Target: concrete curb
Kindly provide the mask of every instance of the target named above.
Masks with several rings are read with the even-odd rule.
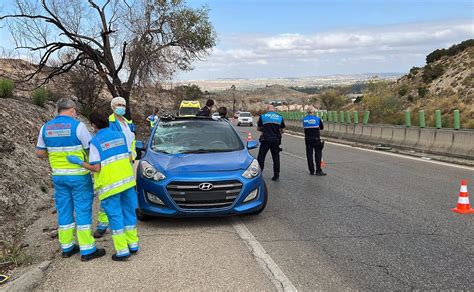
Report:
[[[444,156],[440,156],[435,154],[420,152],[414,148],[411,150],[403,149],[393,146],[391,151],[384,151],[394,153],[420,158],[425,157],[429,157],[430,159],[442,162],[451,163],[467,166],[474,167],[474,160],[465,159],[454,157]],[[334,137],[322,136],[322,139],[330,142],[361,148],[374,150],[376,145],[377,144],[362,143],[348,140],[344,140],[343,138]],[[285,130],[285,133],[296,135],[304,137],[304,135],[301,131]]]
[[[11,291],[30,291],[37,287],[42,282],[44,273],[46,272],[50,265],[52,261],[45,261],[31,268],[24,274],[18,278],[9,283],[5,286],[0,288],[0,290]]]

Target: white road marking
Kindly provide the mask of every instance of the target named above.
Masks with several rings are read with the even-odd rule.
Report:
[[[256,260],[274,284],[278,291],[297,291],[296,287],[292,283],[269,255],[244,224],[239,219],[234,217],[232,220],[233,227],[239,236],[246,244],[252,253]]]
[[[358,150],[377,153],[377,154],[381,154],[391,156],[422,162],[435,164],[439,165],[452,167],[469,170],[474,171],[474,167],[472,167],[460,165],[444,162],[432,160],[428,160],[421,158],[409,156],[401,154],[386,152],[356,147],[349,145],[342,144],[333,142],[326,142],[326,143],[342,147],[345,147]],[[285,135],[302,139],[305,137],[292,134],[285,133],[284,135]],[[287,152],[283,152],[285,153],[295,157],[301,158],[303,158],[298,156],[290,154]]]

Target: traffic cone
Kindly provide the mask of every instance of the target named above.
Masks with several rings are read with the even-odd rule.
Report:
[[[249,141],[253,139],[252,136],[252,134],[253,133],[249,132],[247,137],[247,141]]]
[[[467,182],[466,180],[462,180],[461,182],[461,186],[459,195],[458,200],[457,207],[452,209],[454,212],[462,214],[474,214],[474,209],[471,209],[471,207],[469,201],[467,186]]]
[[[321,168],[326,167],[326,164],[322,158],[321,161]]]

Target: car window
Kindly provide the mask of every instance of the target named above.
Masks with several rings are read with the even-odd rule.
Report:
[[[223,121],[205,120],[198,120],[192,119],[190,120],[160,121],[153,137],[152,150],[159,152],[172,154],[185,153],[199,153],[222,152],[230,152],[244,149],[244,145],[238,135],[229,123]]]
[[[251,117],[251,114],[247,112],[243,113],[239,113],[241,114],[238,116],[243,117]]]
[[[183,107],[184,108],[180,108],[179,113],[180,116],[191,115],[196,115],[199,111],[200,110],[199,108]]]

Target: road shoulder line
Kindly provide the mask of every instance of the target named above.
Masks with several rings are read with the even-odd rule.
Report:
[[[296,287],[292,283],[269,255],[244,224],[236,217],[232,218],[232,223],[233,227],[239,236],[245,243],[249,249],[256,260],[270,279],[277,289],[279,291],[297,291]]]

